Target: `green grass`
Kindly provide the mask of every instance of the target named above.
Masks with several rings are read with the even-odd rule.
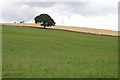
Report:
[[[2,26],[0,24],[0,80],[2,77]]]
[[[70,32],[64,31],[55,30],[43,29],[29,28],[25,27],[7,26],[3,26],[3,34],[2,48],[3,52],[2,57],[3,62],[2,67],[3,65],[2,71],[3,69],[2,77],[5,78],[117,78],[118,76],[118,39],[117,37],[103,36],[87,34]]]

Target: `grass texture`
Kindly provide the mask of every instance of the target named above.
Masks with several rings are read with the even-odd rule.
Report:
[[[3,70],[2,77],[5,78],[117,78],[118,76],[118,39],[117,37],[103,36],[80,33],[56,30],[31,28],[25,27],[7,26],[3,26],[2,33],[2,62],[3,62],[2,67],[2,72]]]

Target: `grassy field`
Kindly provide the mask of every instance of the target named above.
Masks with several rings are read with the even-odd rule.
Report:
[[[118,76],[118,39],[117,37],[103,36],[87,34],[70,32],[64,31],[55,30],[43,29],[29,28],[25,27],[7,26],[3,26],[3,35],[2,48],[3,52],[2,56],[3,64],[2,63],[3,68],[3,72],[2,77],[5,78],[117,78]]]

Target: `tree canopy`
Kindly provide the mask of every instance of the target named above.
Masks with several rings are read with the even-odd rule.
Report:
[[[48,14],[41,14],[37,16],[34,18],[36,24],[38,23],[42,24],[40,25],[45,27],[44,28],[47,26],[55,26],[56,23],[55,22]]]

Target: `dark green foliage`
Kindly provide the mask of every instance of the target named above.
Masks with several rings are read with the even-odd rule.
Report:
[[[39,23],[40,23],[42,27],[43,25],[45,29],[45,26],[55,26],[56,23],[54,21],[48,14],[42,14],[40,15],[39,15],[34,18],[36,24]]]

